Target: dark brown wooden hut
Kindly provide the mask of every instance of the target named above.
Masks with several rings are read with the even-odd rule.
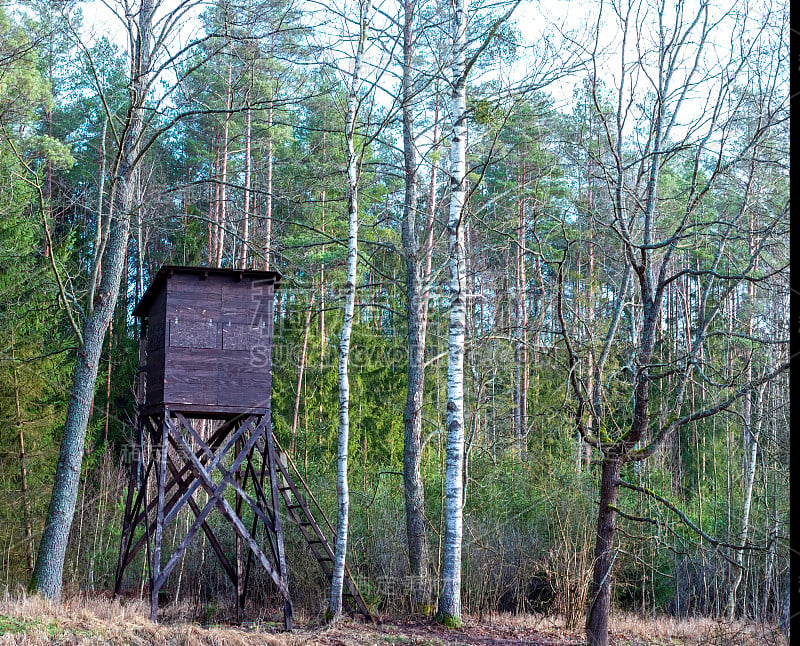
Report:
[[[224,417],[237,414],[259,412],[269,406],[271,387],[271,354],[274,295],[281,277],[277,272],[166,265],[159,270],[133,313],[142,320],[143,366],[145,381],[143,413],[150,415],[167,408],[182,414]]]

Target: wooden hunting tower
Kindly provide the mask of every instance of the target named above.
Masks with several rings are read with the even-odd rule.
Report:
[[[280,509],[282,499],[289,522],[297,526],[329,580],[332,575],[332,538],[323,533],[305,499],[310,499],[333,535],[333,530],[288,456],[282,452],[271,431],[272,346],[274,297],[281,275],[269,271],[173,266],[162,266],[133,312],[140,320],[138,399],[139,416],[131,453],[131,466],[114,593],[119,594],[125,570],[144,546],[150,588],[151,620],[156,621],[160,591],[198,530],[202,529],[236,590],[236,613],[239,620],[245,603],[251,566],[254,559],[266,570],[284,600],[284,626],[291,629],[292,612]],[[169,556],[163,554],[164,530],[187,505],[195,520]],[[215,508],[232,527],[236,544],[226,547],[206,520]],[[372,618],[351,576],[347,571],[344,603],[347,608]],[[233,505],[225,496],[233,489]],[[196,495],[201,489],[206,493],[202,500]]]

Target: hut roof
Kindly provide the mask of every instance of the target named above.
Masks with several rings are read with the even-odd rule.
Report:
[[[229,276],[241,280],[246,277],[258,280],[266,280],[273,279],[277,288],[282,277],[280,273],[273,271],[195,266],[163,265],[158,271],[147,289],[133,311],[134,316],[141,317],[147,315],[152,301],[161,290],[169,277],[177,273],[194,274],[204,278],[211,276]]]

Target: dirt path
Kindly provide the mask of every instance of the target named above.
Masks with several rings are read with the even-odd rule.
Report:
[[[576,635],[555,635],[535,629],[505,624],[473,623],[454,630],[425,620],[407,620],[403,621],[390,621],[377,625],[345,623],[335,627],[321,627],[317,629],[301,629],[283,637],[293,646],[303,644],[323,646],[366,646],[376,644],[398,644],[418,646],[570,646],[579,644],[583,641]]]

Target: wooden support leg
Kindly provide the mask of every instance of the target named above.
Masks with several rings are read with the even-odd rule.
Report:
[[[251,551],[248,551],[246,560],[244,564],[242,590],[240,603],[243,607],[245,604],[253,555]],[[255,449],[252,449],[248,455],[245,476],[245,481],[249,471],[254,487],[257,500],[259,496],[258,488],[259,484],[252,461],[253,454]],[[257,537],[258,521],[258,516],[254,514],[250,532],[253,537]]]
[[[153,561],[152,565],[151,602],[150,618],[152,622],[157,622],[158,594],[163,581],[160,575],[161,567],[161,552],[164,524],[164,506],[167,464],[168,437],[168,419],[170,414],[169,410],[165,409],[163,422],[161,427],[160,446],[160,452],[158,456],[157,484],[158,490],[156,520],[154,538]]]
[[[120,545],[120,550],[115,578],[114,597],[119,596],[122,580],[122,576],[131,544],[133,532],[135,528],[132,522],[134,515],[138,512],[132,512],[134,505],[134,492],[137,492],[137,502],[141,501],[141,492],[138,486],[141,445],[141,418],[137,422],[137,431],[132,448],[128,488],[127,492]]]
[[[266,479],[269,473],[266,446],[260,441],[248,455],[246,471],[252,482],[256,502],[263,509],[270,521],[265,527],[264,534],[267,540],[273,562],[278,563],[278,554],[274,529],[274,511],[266,493]],[[253,553],[248,551],[245,565],[242,604],[244,604],[248,589],[249,576],[253,561]],[[251,531],[251,535],[255,537],[257,532],[259,518],[259,514],[254,514]],[[260,465],[258,471],[254,462],[258,459],[260,455]]]
[[[243,570],[243,564],[242,541],[239,535],[235,533],[235,565],[236,569],[235,586],[235,604],[236,620],[237,624],[241,624],[243,617],[244,577]],[[242,504],[242,497],[237,488],[235,499],[235,512],[237,516],[241,518]],[[236,482],[241,486],[241,469],[237,469],[233,475]],[[236,444],[236,455],[242,452],[242,443],[240,439]]]
[[[148,510],[151,504],[148,498],[148,492],[150,484],[150,478],[155,476],[157,455],[154,449],[156,439],[155,435],[148,435],[147,440],[147,452],[148,457],[147,464],[142,480],[140,484],[142,497],[142,504],[145,511],[143,516],[144,528],[144,535],[140,542],[144,541],[145,549],[145,561],[148,580],[148,590],[152,589],[153,581],[153,565],[152,545],[153,529],[152,524]],[[133,555],[129,553],[128,560],[130,561]],[[145,453],[143,443],[143,456]]]

